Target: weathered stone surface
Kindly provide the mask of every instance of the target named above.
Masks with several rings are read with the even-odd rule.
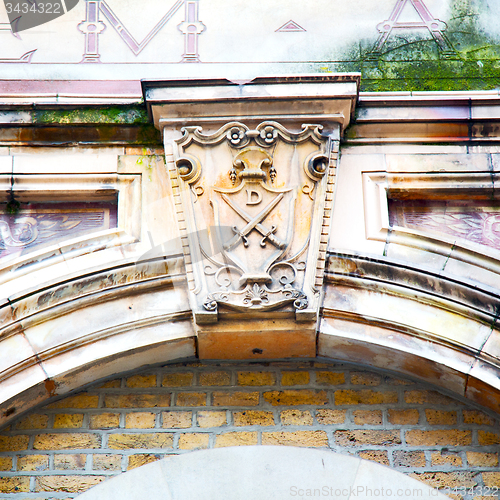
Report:
[[[266,426],[270,426],[274,425],[274,416],[272,412],[267,411],[249,410],[239,412],[233,412],[233,420],[235,426],[248,426],[253,425]]]
[[[376,386],[380,385],[381,381],[381,376],[377,374],[366,372],[355,372],[351,374],[351,383],[355,385],[361,385]]]
[[[67,428],[78,428],[82,427],[83,421],[83,414],[56,414],[54,418],[54,426],[53,424],[54,429]]]
[[[414,409],[407,410],[389,409],[388,412],[388,419],[389,423],[396,425],[414,425],[418,424],[419,418],[419,414],[418,410]]]
[[[396,392],[388,392],[376,391],[365,389],[367,390],[341,390],[335,391],[334,397],[335,397],[335,405],[347,405],[370,404],[397,403],[398,401],[398,396]]]
[[[98,388],[106,389],[107,388],[120,388],[121,386],[121,379],[114,379],[116,380],[111,380],[99,385]]]
[[[29,490],[30,478],[26,476],[15,476],[13,477],[0,477],[0,491],[4,493],[9,493],[28,492]]]
[[[479,430],[478,433],[478,441],[480,445],[484,445],[484,446],[500,444],[500,433],[498,432],[490,432]]]
[[[343,446],[354,446],[371,445],[392,446],[401,444],[400,431],[398,430],[385,431],[381,430],[355,430],[351,431],[343,430],[339,430],[334,433],[336,444]]]
[[[304,372],[296,371],[294,372],[290,371],[282,372],[281,383],[284,386],[306,385],[310,382],[310,377],[309,372]]]
[[[243,386],[270,386],[276,384],[276,375],[272,372],[238,372],[237,379],[238,385]]]
[[[463,419],[464,423],[471,424],[484,425],[488,425],[492,426],[496,424],[493,419],[488,415],[478,410],[463,410]]]
[[[228,372],[220,371],[214,372],[205,372],[200,374],[199,379],[199,384],[202,386],[223,386],[231,384],[231,377]]]
[[[313,425],[313,418],[310,411],[297,410],[293,409],[291,410],[284,410],[280,412],[280,416],[282,424],[287,425]]]
[[[47,428],[48,422],[48,415],[44,414],[35,414],[37,413],[28,415],[16,424],[16,429],[22,430],[33,429],[43,429]]]
[[[202,428],[219,427],[227,424],[227,417],[225,411],[198,411],[197,416],[197,420],[198,426]]]
[[[11,457],[6,457],[0,456],[0,471],[9,471],[12,469],[13,465],[13,461]]]
[[[149,374],[147,375],[137,375],[130,377],[126,379],[126,386],[130,388],[143,388],[156,387],[156,374]]]
[[[326,432],[322,431],[298,431],[294,432],[262,432],[262,444],[269,445],[281,445],[305,447],[328,447],[328,438]]]
[[[28,449],[29,436],[25,435],[11,435],[13,436],[0,435],[0,452],[19,451]]]
[[[214,406],[257,406],[259,403],[259,398],[260,396],[258,392],[214,392],[212,397],[214,398],[212,402]]]
[[[192,412],[188,411],[169,411],[165,412],[162,412],[162,428],[187,428],[191,427],[192,423]]]
[[[80,475],[76,476],[64,475],[44,476],[37,477],[35,491],[40,492],[59,492],[76,493],[85,491],[91,487],[105,480],[107,476]]]
[[[98,414],[94,414],[90,415],[90,420],[89,424],[91,429],[106,429],[115,428],[119,426],[120,422],[120,414],[116,413],[102,413]]]
[[[395,466],[400,467],[424,467],[426,464],[425,454],[420,451],[393,451],[393,461]]]
[[[454,467],[461,467],[463,462],[462,457],[457,454],[447,453],[431,453],[431,465],[450,465]]]
[[[86,393],[82,393],[74,396],[68,397],[59,401],[47,405],[47,408],[52,409],[75,408],[73,409],[98,408],[99,396]]]
[[[169,373],[164,375],[162,381],[162,386],[167,387],[180,387],[187,386],[191,386],[194,378],[194,374],[190,372],[181,372],[179,373]]]
[[[468,488],[472,487],[478,484],[473,474],[469,472],[427,472],[423,473],[412,473],[410,476],[435,488],[441,489],[446,488],[457,488],[461,486],[464,486]]]
[[[406,431],[405,436],[407,444],[414,446],[459,446],[470,445],[472,442],[472,435],[471,431],[450,429],[451,430],[431,430],[427,431],[419,430],[410,430]]]
[[[173,436],[168,433],[145,433],[141,434],[137,433],[128,433],[126,434],[111,434],[108,438],[108,446],[112,449],[142,449],[171,448],[173,445]]]
[[[358,425],[382,425],[383,421],[382,411],[378,410],[357,410],[353,412],[354,423]]]
[[[367,450],[365,451],[361,451],[358,453],[359,457],[363,459],[372,461],[388,466],[390,464],[387,451]]]
[[[56,454],[54,457],[54,468],[60,470],[66,470],[85,469],[87,455],[83,454]]]
[[[182,450],[192,450],[208,448],[209,441],[210,435],[207,433],[185,433],[180,435],[178,447]]]
[[[440,410],[426,409],[425,412],[426,418],[428,423],[432,425],[455,425],[457,422],[457,411],[444,411]]]
[[[149,412],[134,412],[132,413],[128,413],[125,417],[125,427],[128,429],[150,429],[155,427],[156,414]]]
[[[189,407],[202,406],[206,406],[207,395],[206,393],[192,392],[183,392],[177,394],[176,399],[176,406],[185,406]]]
[[[216,448],[222,447],[235,446],[243,446],[256,445],[258,442],[258,436],[257,432],[227,432],[229,433],[220,434],[216,436],[216,440],[215,445]]]
[[[406,403],[415,404],[423,404],[427,403],[434,404],[449,404],[454,401],[450,398],[434,391],[418,390],[414,390],[412,391],[405,391],[404,396]]]
[[[117,470],[121,470],[122,455],[114,454],[93,454],[93,469],[98,470],[110,470],[114,471]]]
[[[153,454],[138,454],[129,457],[128,462],[127,470],[131,470],[135,468],[140,467],[143,465],[154,462],[162,458],[162,456]]]
[[[43,471],[49,469],[49,455],[25,455],[23,456],[19,456],[17,460],[17,471]]]
[[[265,401],[275,406],[306,405],[324,405],[329,403],[326,391],[316,391],[303,389],[305,390],[294,390],[274,391],[264,392],[263,395]]]
[[[413,381],[392,377],[385,377],[385,378],[387,384],[395,386],[412,385]]]
[[[498,454],[496,453],[492,453],[478,452],[466,451],[467,461],[470,466],[493,467],[497,467],[499,463]]]
[[[339,424],[344,422],[346,417],[346,410],[336,410],[324,409],[320,409],[316,411],[316,419],[320,425],[321,424],[326,425]]]
[[[340,373],[328,371],[317,371],[316,374],[316,383],[323,385],[340,385],[345,383],[345,374],[341,372]]]
[[[101,442],[100,438],[97,434],[83,433],[59,433],[55,434],[40,434],[35,437],[33,448],[37,450],[66,449],[91,449],[100,447]]]
[[[500,472],[496,471],[494,472],[483,472],[482,475],[484,483],[487,487],[492,488],[500,488]]]
[[[104,406],[107,408],[131,408],[154,407],[166,407],[170,406],[170,394],[159,394],[106,394],[104,401]]]

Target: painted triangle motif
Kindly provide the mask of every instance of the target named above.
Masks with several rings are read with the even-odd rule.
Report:
[[[447,27],[446,23],[434,17],[426,6],[423,0],[397,0],[390,17],[377,25],[380,35],[371,52],[374,57],[380,53],[391,33],[395,29],[410,29],[423,28],[428,30],[437,44],[441,52],[447,56],[451,56],[455,55],[455,51],[446,37],[444,33]],[[404,11],[407,16],[411,11],[410,18],[413,20],[401,21],[399,20]]]
[[[305,32],[306,30],[299,25],[294,21],[290,20],[284,24],[279,28],[275,31],[278,32]]]
[[[422,24],[422,18],[420,14],[416,9],[412,2],[407,1],[405,5],[401,11],[398,18],[398,23],[408,24],[411,23],[417,23]]]

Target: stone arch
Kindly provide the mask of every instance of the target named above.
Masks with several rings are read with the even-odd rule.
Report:
[[[344,499],[360,497],[365,498],[375,497],[400,499],[417,498],[443,500],[447,497],[436,490],[403,474],[369,461],[325,451],[290,447],[286,448],[270,446],[233,447],[194,452],[169,458],[143,466],[97,486],[77,497],[82,500],[102,500],[119,497],[125,500],[140,500],[146,497],[151,500],[189,500],[195,498],[214,500],[222,498],[235,498],[242,500],[258,498],[262,500],[317,497]]]
[[[5,299],[1,304],[0,424],[4,424],[41,403],[121,371],[188,358],[250,360],[317,357],[358,362],[368,366],[387,367],[435,384],[495,411],[500,411],[498,255],[492,244],[492,226],[496,227],[495,178],[487,165],[497,165],[495,153],[452,155],[441,141],[428,154],[426,143],[436,139],[429,131],[444,126],[436,109],[445,109],[458,120],[459,128],[444,128],[452,141],[474,141],[459,134],[469,126],[461,106],[471,106],[471,96],[447,102],[432,96],[418,97],[418,106],[396,97],[359,97],[359,74],[254,80],[246,89],[224,80],[206,82],[198,88],[196,82],[183,83],[186,95],[204,106],[204,128],[219,131],[205,136],[194,126],[184,144],[198,141],[198,153],[207,144],[222,144],[231,169],[225,141],[235,145],[257,140],[262,148],[276,140],[314,148],[325,140],[315,125],[302,130],[293,108],[330,129],[330,179],[325,183],[325,201],[330,207],[317,231],[316,261],[309,265],[316,311],[279,314],[276,329],[263,318],[222,321],[207,341],[192,306],[192,263],[184,258],[188,243],[183,221],[177,229],[171,222],[176,217],[177,187],[169,188],[170,177],[162,158],[175,170],[172,144],[186,122],[197,125],[196,106],[176,100],[177,92],[155,81],[145,85],[146,104],[156,125],[163,128],[166,150],[146,156],[131,148],[130,154],[97,154],[104,142],[93,153],[91,174],[71,172],[71,157],[88,164],[79,151],[53,157],[47,174],[34,176],[29,160],[16,174],[32,197],[46,196],[61,201],[118,196],[118,228],[60,241],[2,264],[1,284]],[[441,231],[390,224],[390,200],[445,200],[449,198],[476,201],[490,220],[486,245]],[[240,120],[253,124],[272,109],[278,128],[260,123],[261,131],[226,123],[217,98],[205,100],[209,82],[216,96],[220,90]],[[309,182],[301,191],[305,198],[313,200],[312,184],[323,180],[325,155],[307,150],[300,172]],[[188,198],[202,195],[204,188],[191,190],[201,174],[201,164],[189,153],[179,160]],[[411,154],[391,153],[402,129],[413,149]],[[239,115],[248,96],[251,102],[259,91],[259,109],[250,107],[247,115]],[[342,141],[357,104],[361,111]],[[334,228],[328,245],[328,218]],[[168,222],[159,224],[159,213]],[[404,116],[418,116],[409,123]]]
[[[169,275],[157,270],[166,265],[162,261],[143,265],[145,277],[143,282],[133,282],[116,290],[106,290],[106,285],[122,271],[112,270],[79,277],[50,289],[54,297],[47,308],[31,310],[29,304],[37,301],[48,290],[34,291],[16,303],[16,310],[29,312],[29,316],[21,322],[15,318],[6,319],[4,326],[9,333],[2,342],[4,352],[4,375],[0,382],[0,392],[3,398],[0,421],[4,423],[52,397],[67,394],[93,381],[108,377],[114,373],[156,363],[163,363],[198,356],[196,334],[185,294],[185,286],[178,275]],[[380,282],[375,290],[368,277],[352,279],[334,272],[339,259],[331,254],[327,270],[324,304],[316,336],[317,348],[308,357],[316,355],[323,358],[356,362],[379,368],[390,367],[404,375],[415,377],[441,387],[497,412],[500,404],[498,371],[495,360],[499,331],[483,323],[464,303],[458,307],[455,301],[449,300],[450,308],[434,305],[432,294],[424,287],[410,289],[388,279],[384,285],[393,290],[384,290]],[[252,353],[253,348],[262,348],[260,339],[243,332],[241,341],[246,350],[241,359],[262,360],[267,354]],[[227,336],[227,353],[220,359],[231,359],[235,337]],[[178,255],[166,260],[175,269]],[[162,312],[159,316],[152,312],[152,305]],[[422,321],[426,318],[432,318],[427,327]],[[221,352],[226,341],[220,343]],[[275,345],[279,348],[279,337]]]

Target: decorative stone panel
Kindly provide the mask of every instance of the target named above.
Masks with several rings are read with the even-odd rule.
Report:
[[[285,355],[311,356],[314,351],[314,333],[318,316],[333,202],[340,134],[349,121],[357,89],[356,76],[332,76],[271,79],[258,79],[248,84],[238,85],[223,81],[177,82],[146,84],[146,96],[155,122],[163,131],[168,171],[184,255],[191,307],[199,330],[200,356],[207,358],[241,357],[266,352],[264,357],[281,357]],[[266,338],[249,339],[249,334],[244,334],[246,344],[239,354],[222,342],[222,354],[213,346],[212,337],[218,332],[235,332],[243,319],[256,330],[266,330]],[[285,332],[292,330],[294,334],[287,339]]]

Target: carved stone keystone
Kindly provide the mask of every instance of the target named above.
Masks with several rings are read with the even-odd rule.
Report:
[[[211,334],[242,334],[246,339],[240,347],[245,350],[264,357],[314,356],[314,334],[322,297],[322,286],[335,186],[335,178],[340,137],[353,112],[359,84],[358,75],[327,76],[262,78],[240,85],[223,80],[145,83],[145,98],[155,123],[163,132],[166,160],[184,253],[191,306],[198,329],[200,356],[205,348],[201,339],[208,335],[206,358],[218,349]],[[288,348],[283,336],[286,331],[307,336]],[[256,342],[252,333],[267,337],[267,342]],[[227,357],[239,357],[236,353],[227,353]],[[276,332],[280,332],[274,341],[269,340]]]

